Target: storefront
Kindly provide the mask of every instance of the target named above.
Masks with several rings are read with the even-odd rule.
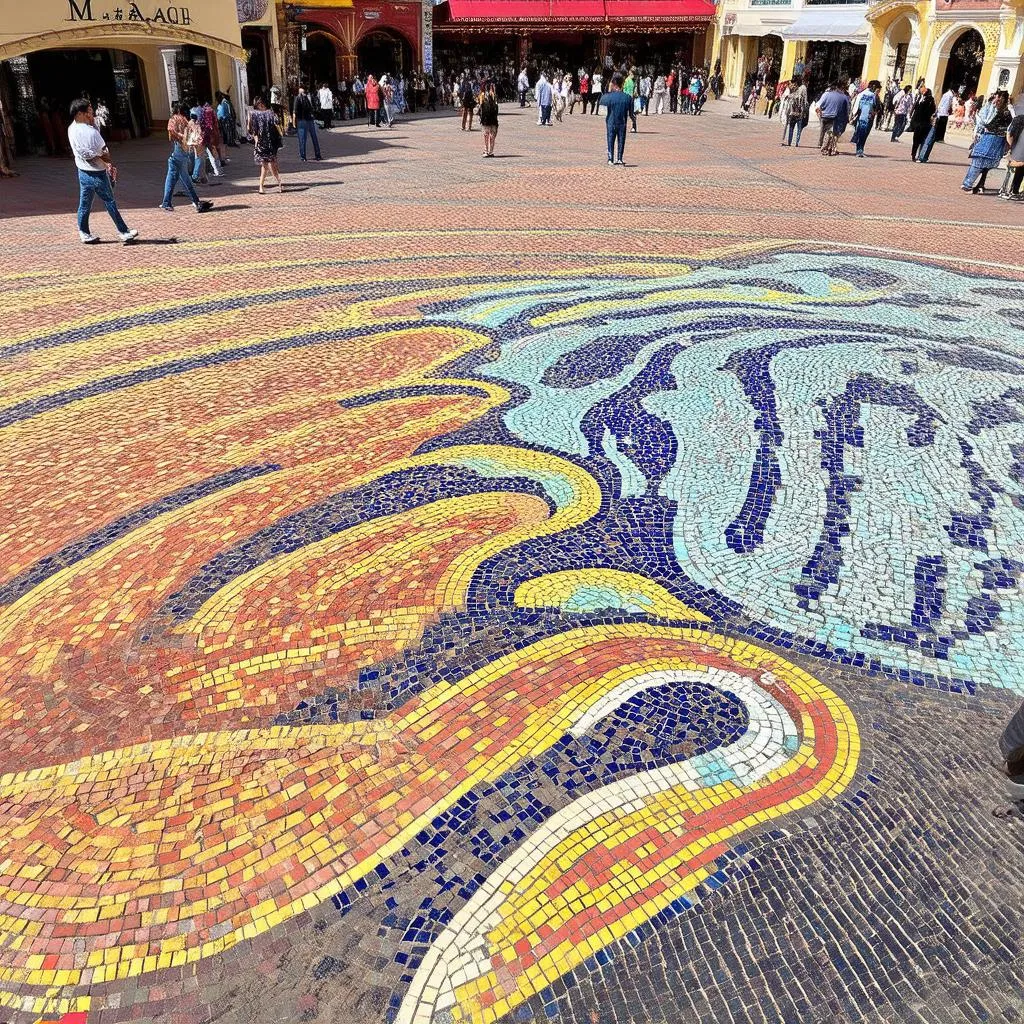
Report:
[[[424,14],[420,0],[320,0],[316,3],[288,9],[289,31],[294,44],[286,50],[286,73],[289,91],[293,91],[300,81],[313,86],[325,81],[333,86],[341,79],[350,80],[355,73],[381,75],[385,73],[408,76],[429,63],[424,47]]]
[[[870,32],[866,19],[867,8],[866,4],[831,4],[806,6],[792,24],[782,32],[783,39],[797,43],[795,67],[802,68],[805,79],[809,77],[809,90],[812,96],[817,96],[833,81],[859,81],[863,75]]]
[[[788,0],[757,3],[753,0],[749,9],[743,8],[727,11],[722,18],[721,58],[725,89],[728,95],[739,96],[748,76],[758,68],[761,61],[768,69],[767,80],[778,80],[779,76],[792,74],[794,47],[783,39],[782,33],[791,26],[798,15]]]
[[[142,136],[169,117],[171,103],[181,98],[210,99],[217,90],[231,93],[233,98],[244,99],[244,54],[240,47],[240,6],[233,0],[203,0],[189,4],[168,4],[155,0],[34,0],[30,3],[6,5],[0,28],[0,112],[12,125],[17,153],[65,153],[69,103],[84,94],[109,111],[104,131],[113,142]]]
[[[449,61],[448,71],[461,70],[463,54],[494,55],[515,66],[573,69],[626,64],[658,72],[705,61],[707,34],[716,10],[710,0],[447,0],[435,9],[434,25],[438,67]]]

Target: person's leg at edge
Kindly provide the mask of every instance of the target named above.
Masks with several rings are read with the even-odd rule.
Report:
[[[79,170],[79,178],[80,192],[77,216],[78,230],[85,235],[90,235],[89,218],[93,200],[94,190],[94,183],[87,173]]]
[[[279,191],[283,193],[284,190],[283,181],[280,174],[278,161],[276,157],[270,162],[270,168],[273,173],[278,185]]]
[[[624,150],[626,139],[626,129],[624,123],[617,128],[617,156],[616,158],[618,163],[623,164]]]
[[[168,158],[163,197],[161,206],[166,209],[173,209],[173,191],[176,183],[179,177],[179,166],[175,155],[172,153]]]
[[[310,121],[310,128],[314,151],[315,160],[322,160],[322,155],[318,137],[317,127],[315,121]]]
[[[258,190],[260,194],[265,194],[265,185],[268,166],[267,162],[261,162],[260,167],[260,176]]]
[[[307,157],[308,122],[301,119],[298,123],[298,140],[300,161],[305,162]]]
[[[128,233],[129,229],[118,209],[107,175],[104,171],[97,180],[95,188],[96,194],[103,202],[118,232],[124,234]]]
[[[610,165],[614,160],[615,131],[611,122],[607,120],[606,125],[607,157]]]

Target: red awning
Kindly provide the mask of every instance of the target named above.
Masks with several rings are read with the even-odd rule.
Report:
[[[712,19],[716,9],[711,0],[447,0],[434,10],[434,24],[522,22],[544,23],[575,22],[586,21],[597,25],[627,21],[691,22]]]

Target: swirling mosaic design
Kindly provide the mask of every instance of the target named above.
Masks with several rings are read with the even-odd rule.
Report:
[[[731,842],[772,818],[841,792],[855,772],[860,745],[855,720],[840,697],[765,642],[960,690],[980,679],[1019,688],[1023,428],[1021,286],[916,264],[822,254],[753,251],[685,265],[671,260],[595,264],[586,280],[567,269],[451,279],[380,261],[368,296],[365,267],[303,258],[301,287],[210,291],[198,312],[160,300],[161,270],[136,270],[122,311],[65,317],[69,284],[9,281],[8,306],[43,326],[6,340],[0,392],[0,491],[12,516],[0,595],[0,709],[8,742],[0,761],[0,1004],[28,1012],[93,1010],[106,986],[211,958],[328,902],[347,915],[371,888],[402,894],[402,878],[420,877],[411,906],[376,923],[399,937],[389,1018],[409,1024],[495,1020],[610,946],[685,911],[694,887],[715,881]],[[302,298],[305,321],[266,332],[253,312],[291,309]],[[481,808],[500,796],[504,810],[485,821]]]

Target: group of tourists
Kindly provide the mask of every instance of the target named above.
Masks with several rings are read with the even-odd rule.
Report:
[[[970,96],[966,101],[956,88],[948,88],[937,102],[922,77],[913,88],[891,79],[884,88],[878,79],[862,84],[832,81],[821,95],[811,101],[807,78],[796,77],[780,84],[763,114],[771,119],[778,112],[782,127],[782,146],[798,146],[813,113],[818,121],[817,149],[825,156],[835,155],[847,128],[853,128],[851,140],[856,156],[863,158],[873,129],[889,133],[890,142],[897,142],[906,131],[911,135],[911,161],[928,164],[935,144],[944,142],[949,125],[970,125],[974,134],[968,152],[970,163],[961,188],[967,193],[984,194],[988,172],[1008,157],[1008,168],[998,194],[1008,201],[1024,201],[1020,185],[1024,174],[1024,103],[1018,101],[1016,111],[1006,90],[995,91],[983,102]],[[751,98],[757,94],[757,82],[752,82],[742,103],[745,113],[755,109]]]

